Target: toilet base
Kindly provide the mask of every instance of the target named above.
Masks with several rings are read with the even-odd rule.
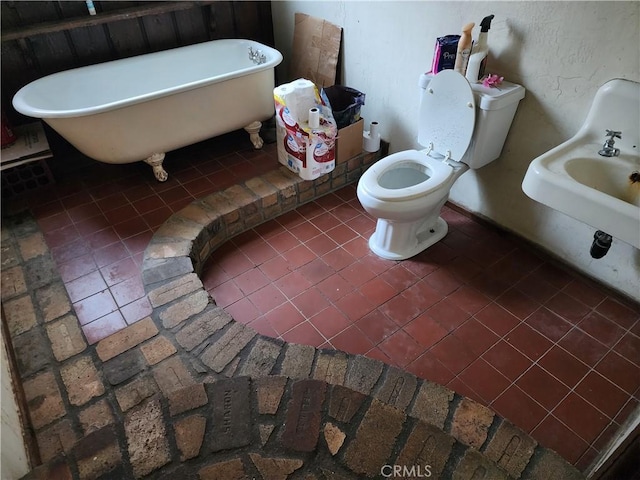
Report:
[[[434,225],[431,229],[427,229],[417,235],[418,239],[417,243],[406,249],[401,249],[398,251],[391,251],[380,246],[376,236],[376,232],[373,233],[368,242],[371,251],[380,257],[389,260],[403,260],[414,256],[418,254],[444,238],[448,231],[448,226],[445,220],[440,217],[438,217]]]

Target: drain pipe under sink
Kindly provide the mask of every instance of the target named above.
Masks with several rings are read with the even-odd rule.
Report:
[[[591,256],[595,259],[599,259],[605,256],[609,250],[611,246],[612,240],[612,236],[598,229],[594,235],[594,240],[591,247],[590,252]]]

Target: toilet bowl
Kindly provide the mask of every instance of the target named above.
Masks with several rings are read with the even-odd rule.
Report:
[[[439,241],[447,234],[448,226],[439,215],[448,198],[451,187],[460,176],[470,168],[480,168],[499,156],[519,101],[524,95],[523,87],[509,83],[497,92],[480,84],[471,86],[466,78],[453,70],[444,70],[434,76],[423,75],[419,81],[423,91],[420,107],[419,143],[428,147],[424,150],[406,150],[392,154],[378,161],[363,174],[358,183],[357,196],[364,209],[377,220],[375,231],[369,239],[369,247],[377,255],[388,260],[403,260],[414,256]]]
[[[358,197],[365,210],[377,220],[376,229],[369,241],[369,248],[380,257],[392,260],[402,260],[413,256],[443,238],[447,232],[447,223],[439,217],[439,212],[448,198],[449,191],[455,180],[466,169],[461,165],[457,167],[428,156],[424,151],[408,150],[389,155],[372,166],[359,181],[357,192]]]

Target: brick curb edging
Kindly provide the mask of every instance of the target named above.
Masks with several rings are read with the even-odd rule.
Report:
[[[393,478],[421,478],[475,480],[505,480],[519,478],[561,479],[568,480],[582,478],[579,474],[566,470],[562,459],[551,451],[536,450],[536,443],[507,422],[500,422],[482,452],[465,445],[436,425],[409,415],[377,396],[366,395],[346,387],[312,379],[296,380],[280,376],[269,376],[256,379],[239,376],[210,383],[201,383],[153,398],[128,412],[122,424],[106,426],[89,434],[74,445],[66,457],[59,456],[31,472],[24,480],[87,478],[116,479],[151,477],[159,480],[190,479],[209,480],[263,478],[268,480],[285,479],[290,475],[307,480],[327,479],[388,478],[396,467],[398,474]],[[464,419],[453,419],[459,424],[468,422],[477,423],[466,398],[461,400]],[[123,448],[121,438],[126,438],[128,444]],[[529,462],[534,454],[537,460]]]
[[[282,342],[256,333],[251,328],[235,322],[223,309],[213,304],[197,275],[214,250],[233,236],[356,180],[378,156],[361,154],[315,182],[306,182],[282,168],[192,203],[171,217],[155,234],[146,251],[142,273],[153,314],[92,346],[87,345],[54,264],[35,223],[18,232],[26,241],[10,245],[9,257],[22,258],[24,265],[5,264],[5,232],[3,228],[3,268],[2,296],[3,303],[30,303],[34,320],[25,328],[14,318],[12,333],[32,423],[45,465],[31,473],[37,478],[52,478],[50,468],[73,462],[69,478],[98,478],[79,469],[77,447],[90,437],[100,445],[111,444],[96,432],[116,429],[117,434],[101,433],[116,441],[119,454],[131,475],[135,458],[129,458],[128,447],[139,440],[123,431],[121,426],[151,403],[186,388],[241,376],[260,377],[280,375],[300,380],[312,379],[372,397],[402,411],[407,417],[433,425],[484,455],[492,444],[497,456],[494,460],[517,478],[562,479],[584,478],[574,467],[483,406],[448,389],[366,357]],[[513,433],[496,448],[501,431]],[[163,468],[152,473],[152,478],[162,478]],[[101,478],[124,478],[107,472]],[[32,246],[33,252],[24,252],[24,244]],[[471,474],[454,478],[469,478]]]

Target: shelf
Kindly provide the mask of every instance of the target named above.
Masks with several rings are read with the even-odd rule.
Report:
[[[0,151],[0,172],[10,168],[43,159],[50,158],[52,154],[41,122],[35,122],[27,125],[17,126],[13,130],[17,138],[16,142]]]
[[[87,13],[87,17],[82,17],[46,22],[21,29],[12,30],[3,32],[0,38],[2,42],[6,41],[23,39],[35,36],[59,32],[78,28],[94,26],[113,22],[133,19],[151,15],[159,15],[172,12],[191,9],[191,8],[209,5],[214,3],[214,1],[175,1],[173,2],[161,2],[161,5],[157,5],[124,9],[117,11],[106,12],[91,16]]]

